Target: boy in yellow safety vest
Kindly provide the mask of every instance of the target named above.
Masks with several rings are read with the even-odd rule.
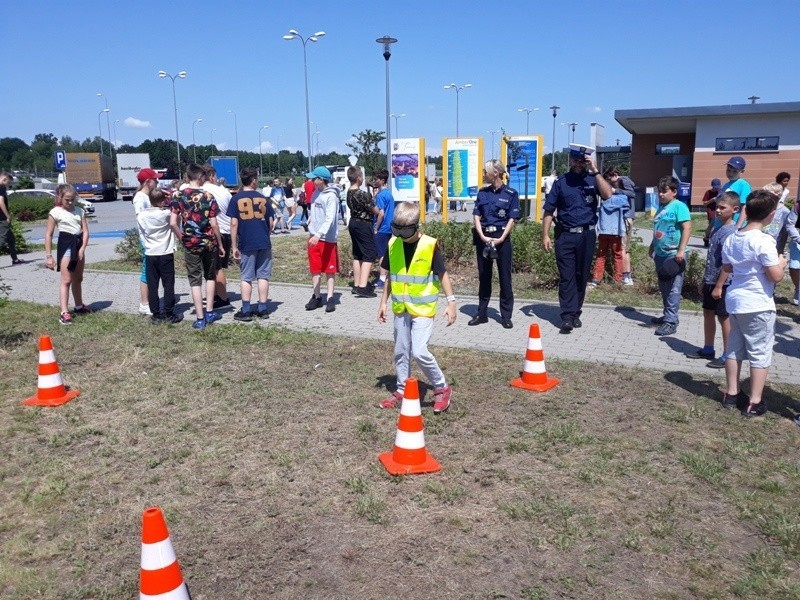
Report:
[[[397,378],[397,390],[388,398],[380,403],[380,408],[398,408],[402,402],[405,384],[410,372],[410,358],[414,358],[434,388],[434,415],[449,409],[452,390],[445,380],[445,376],[427,346],[431,336],[438,303],[439,293],[443,289],[446,295],[447,305],[444,314],[448,327],[456,321],[456,302],[452,287],[437,240],[418,231],[420,212],[418,202],[401,202],[396,205],[391,225],[392,235],[380,266],[389,272],[389,285],[385,286],[381,299],[378,317],[379,322],[386,322],[387,306],[391,296],[392,310],[394,316],[395,363]]]

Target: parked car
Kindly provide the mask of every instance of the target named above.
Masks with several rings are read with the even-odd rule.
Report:
[[[39,189],[25,189],[23,190],[9,190],[9,201],[12,201],[12,196],[18,198],[50,198],[54,203],[56,194],[53,190]],[[76,205],[84,209],[88,217],[89,216],[95,214],[95,204],[90,201],[78,198],[76,201]]]

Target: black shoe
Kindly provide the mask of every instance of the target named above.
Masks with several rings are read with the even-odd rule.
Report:
[[[16,265],[20,265],[25,263],[25,261],[21,259],[17,258],[18,259],[13,259],[11,264],[12,266]]]
[[[580,328],[582,327],[582,323],[580,319],[577,317],[573,317],[572,319],[572,323],[574,328]]]
[[[502,319],[501,322],[502,327],[506,329],[511,329],[513,328],[513,324],[511,320],[512,319]]]
[[[252,321],[252,315],[251,311],[244,312],[241,308],[233,315],[233,319],[237,321],[244,322],[248,322]]]
[[[376,297],[377,295],[375,292],[366,287],[361,288],[361,287],[354,288],[354,293],[357,298],[365,298]]]
[[[154,314],[150,317],[150,322],[155,325],[164,324],[168,322],[168,317],[162,313]]]
[[[559,333],[564,334],[570,334],[574,327],[572,320],[569,318],[565,318],[562,322],[560,328]]]
[[[262,311],[256,310],[252,312],[254,316],[260,319],[268,319],[269,317],[269,313],[267,309],[265,309]]]
[[[741,414],[746,417],[754,417],[763,416],[767,411],[766,403],[763,398],[758,404],[747,403],[749,405],[742,409]]]
[[[312,296],[310,300],[305,304],[305,309],[309,311],[314,310],[323,306],[323,302],[321,296]]]
[[[688,358],[695,359],[704,359],[709,361],[713,361],[715,357],[715,354],[713,350],[709,353],[705,352],[704,353],[702,348],[693,352],[689,352],[684,355]]]
[[[329,298],[326,303],[325,311],[326,313],[330,313],[335,311],[335,301],[333,298]]]
[[[219,296],[215,296],[213,302],[213,309],[216,310],[220,308],[226,307],[231,305],[230,300],[228,299],[223,299]]]
[[[655,336],[667,336],[675,334],[677,331],[677,325],[673,323],[665,322],[655,330]]]
[[[172,313],[166,317],[166,322],[171,324],[175,324],[179,323],[183,321],[184,317],[183,313]]]
[[[708,248],[710,244],[709,240],[704,238],[703,240],[703,244],[705,248]]]
[[[475,326],[481,324],[487,323],[488,322],[488,318],[489,317],[485,316],[475,315],[469,322],[468,320],[468,325],[471,326]]]
[[[665,321],[663,316],[661,317],[655,317],[651,318],[650,323],[651,325],[656,326],[663,325]]]
[[[724,393],[721,404],[724,409],[731,409],[735,408],[741,411],[746,409],[749,404],[749,397],[744,394],[741,391],[735,395],[731,395]]]
[[[301,227],[305,230],[304,231],[308,232],[309,228],[307,223],[301,223]]]

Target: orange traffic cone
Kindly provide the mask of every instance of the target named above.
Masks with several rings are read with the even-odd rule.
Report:
[[[511,381],[510,385],[516,387],[541,392],[546,391],[558,385],[560,381],[554,378],[548,378],[546,371],[539,327],[536,323],[530,324],[529,338],[523,370],[520,377]]]
[[[51,338],[44,334],[39,341],[38,394],[23,401],[23,405],[36,406],[56,406],[64,404],[78,396],[80,392],[76,390],[66,391],[55,356]]]
[[[427,451],[425,446],[424,431],[421,409],[418,382],[417,378],[408,378],[406,382],[393,451],[385,453],[379,455],[379,459],[390,474],[394,475],[417,474],[437,472],[441,468],[439,463]]]
[[[140,586],[140,600],[191,600],[187,587],[183,579],[169,536],[166,524],[161,509],[157,507],[145,509],[142,519],[142,532]]]

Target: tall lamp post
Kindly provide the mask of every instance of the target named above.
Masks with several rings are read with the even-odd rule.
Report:
[[[177,159],[178,177],[180,180],[181,176],[180,149],[177,108],[175,86],[175,81],[177,78],[184,79],[187,75],[187,71],[180,71],[175,76],[171,75],[165,71],[162,70],[158,71],[158,78],[170,78],[172,81],[173,101],[176,136]]]
[[[212,156],[216,149],[214,145],[214,138],[213,140],[214,133],[217,129],[216,128],[212,128],[211,133],[210,140],[211,138],[211,150]]]
[[[107,130],[109,141],[109,145],[111,145],[111,130],[109,122],[109,110],[106,110]],[[108,109],[108,105],[107,98],[103,93],[97,93],[97,96],[103,98],[105,105],[105,109]],[[113,159],[113,147],[110,151],[111,158]],[[102,139],[102,132],[101,137]]]
[[[192,128],[192,135],[193,157],[193,162],[197,165],[196,149],[195,134],[195,125],[198,123],[203,122],[203,118],[198,118],[193,121]]]
[[[576,122],[571,122],[567,124],[571,129],[572,136],[571,137],[571,142],[573,142],[573,144],[575,140],[575,136],[576,126],[579,124]]]
[[[227,112],[232,114],[234,118],[235,132],[235,140],[236,150],[237,162],[238,164],[239,154],[238,130],[238,122],[236,112],[231,109],[230,108]]]
[[[260,166],[260,175],[263,176],[263,152],[262,147],[261,134],[262,130],[268,128],[269,126],[265,124],[260,128],[258,132],[259,144]]]
[[[104,156],[103,144],[102,129],[101,121],[100,117],[105,113],[107,114],[111,109],[105,108],[98,113],[98,125],[100,137],[100,151],[101,157]]]
[[[456,93],[456,137],[459,137],[459,99],[460,91],[472,87],[472,83],[467,83],[460,86],[454,83],[443,86],[445,90],[446,89],[454,89]]]
[[[404,113],[400,113],[402,114],[391,114],[390,116],[394,118],[395,120],[395,127],[394,132],[396,137],[399,137],[398,119],[401,118],[408,116]]]
[[[526,135],[530,134],[529,133],[529,123],[530,113],[533,112],[540,110],[537,106],[536,108],[521,108],[517,109],[519,113],[520,112],[525,112],[526,114]]]
[[[552,159],[551,164],[551,170],[555,172],[555,155],[556,149],[555,140],[556,122],[557,112],[561,107],[554,105],[549,108],[552,110],[553,120],[553,130],[551,156]]]
[[[296,39],[300,40],[303,46],[304,73],[305,87],[306,120],[307,136],[307,141],[308,161],[309,173],[312,169],[311,150],[311,132],[309,102],[308,81],[307,54],[306,48],[309,41],[316,42],[325,35],[325,31],[319,31],[305,38],[294,29],[290,29],[286,35],[282,36],[287,41]]]
[[[122,121],[119,120],[121,119],[117,119],[113,122],[114,142],[114,147],[116,147],[117,143],[117,139],[116,124]]]
[[[386,150],[387,170],[390,180],[392,176],[391,161],[391,129],[390,92],[389,63],[391,55],[391,45],[399,41],[395,38],[385,35],[383,37],[375,39],[377,43],[382,45],[383,49],[383,56],[385,60],[385,102],[386,106],[385,110],[386,114]],[[387,182],[391,188],[391,180]]]
[[[319,158],[319,143],[321,132],[318,130],[314,132],[314,136],[316,137],[316,147],[315,158],[314,162],[317,162]]]
[[[501,132],[501,131],[502,130],[499,129],[495,130],[487,130],[487,133],[491,134],[491,145],[492,159],[496,158],[495,157],[495,151],[494,138],[495,134]]]

